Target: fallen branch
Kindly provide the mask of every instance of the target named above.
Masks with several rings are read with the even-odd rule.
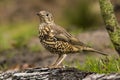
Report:
[[[20,71],[8,71],[1,73],[0,74],[0,80],[104,80],[102,79],[109,80],[120,79],[120,74],[99,74],[92,72],[87,72],[81,71],[75,68],[52,68],[54,69],[46,68],[30,68],[32,69],[27,69]]]
[[[120,27],[117,20],[115,16],[113,7],[110,1],[111,0],[99,0],[101,11],[101,13],[103,17],[104,22],[106,26],[106,28],[109,34],[111,40],[115,48],[119,55],[120,55]]]

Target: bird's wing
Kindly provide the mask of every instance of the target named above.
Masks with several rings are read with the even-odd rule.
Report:
[[[86,45],[80,41],[78,41],[80,40],[69,33],[63,28],[57,25],[55,25],[53,26],[52,27],[54,31],[54,36],[59,40],[66,41],[64,42],[69,42],[74,45]]]

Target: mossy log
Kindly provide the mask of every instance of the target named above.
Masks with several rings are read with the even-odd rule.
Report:
[[[115,16],[114,12],[114,8],[110,1],[111,0],[99,0],[100,5],[101,13],[103,17],[104,22],[106,26],[106,28],[110,37],[111,40],[115,48],[119,55],[120,55],[120,27],[118,23],[117,18]]]
[[[120,74],[99,74],[92,72],[87,72],[81,71],[75,68],[51,68],[53,69],[49,68],[30,68],[32,69],[27,69],[19,71],[13,70],[0,73],[0,80],[120,80]]]

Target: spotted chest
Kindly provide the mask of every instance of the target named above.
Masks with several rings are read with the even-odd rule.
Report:
[[[39,27],[39,38],[42,45],[47,49],[53,49],[55,44],[52,44],[56,41],[56,37],[55,39],[53,31],[50,26],[50,25],[41,24]]]
[[[70,43],[62,41],[57,40],[55,36],[54,38],[54,32],[51,28],[50,26],[42,26],[44,27],[40,27],[39,30],[39,36],[41,44],[49,51],[52,53],[59,54],[65,54],[70,53],[74,53],[79,51],[79,49],[78,49],[70,44]]]
[[[59,54],[67,54],[72,53],[79,52],[79,49],[73,46],[67,42],[59,41],[53,41],[55,42],[51,41],[43,41],[42,44],[46,49],[52,53]]]
[[[45,40],[47,40],[53,37],[54,35],[53,36],[53,31],[50,27],[48,24],[48,26],[46,25],[40,25],[39,28],[39,35],[40,41]]]

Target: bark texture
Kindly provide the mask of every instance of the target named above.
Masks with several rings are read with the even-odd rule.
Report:
[[[101,13],[103,17],[104,22],[106,26],[106,28],[109,34],[111,40],[115,48],[119,55],[120,55],[120,27],[114,13],[114,8],[110,1],[111,0],[99,0],[100,5]]]
[[[8,71],[0,73],[0,80],[120,80],[120,74],[99,74],[92,72],[87,72],[81,71],[75,68],[51,68],[53,69],[47,68],[30,68],[32,69],[27,69],[19,71],[14,71],[16,70],[12,71]]]

